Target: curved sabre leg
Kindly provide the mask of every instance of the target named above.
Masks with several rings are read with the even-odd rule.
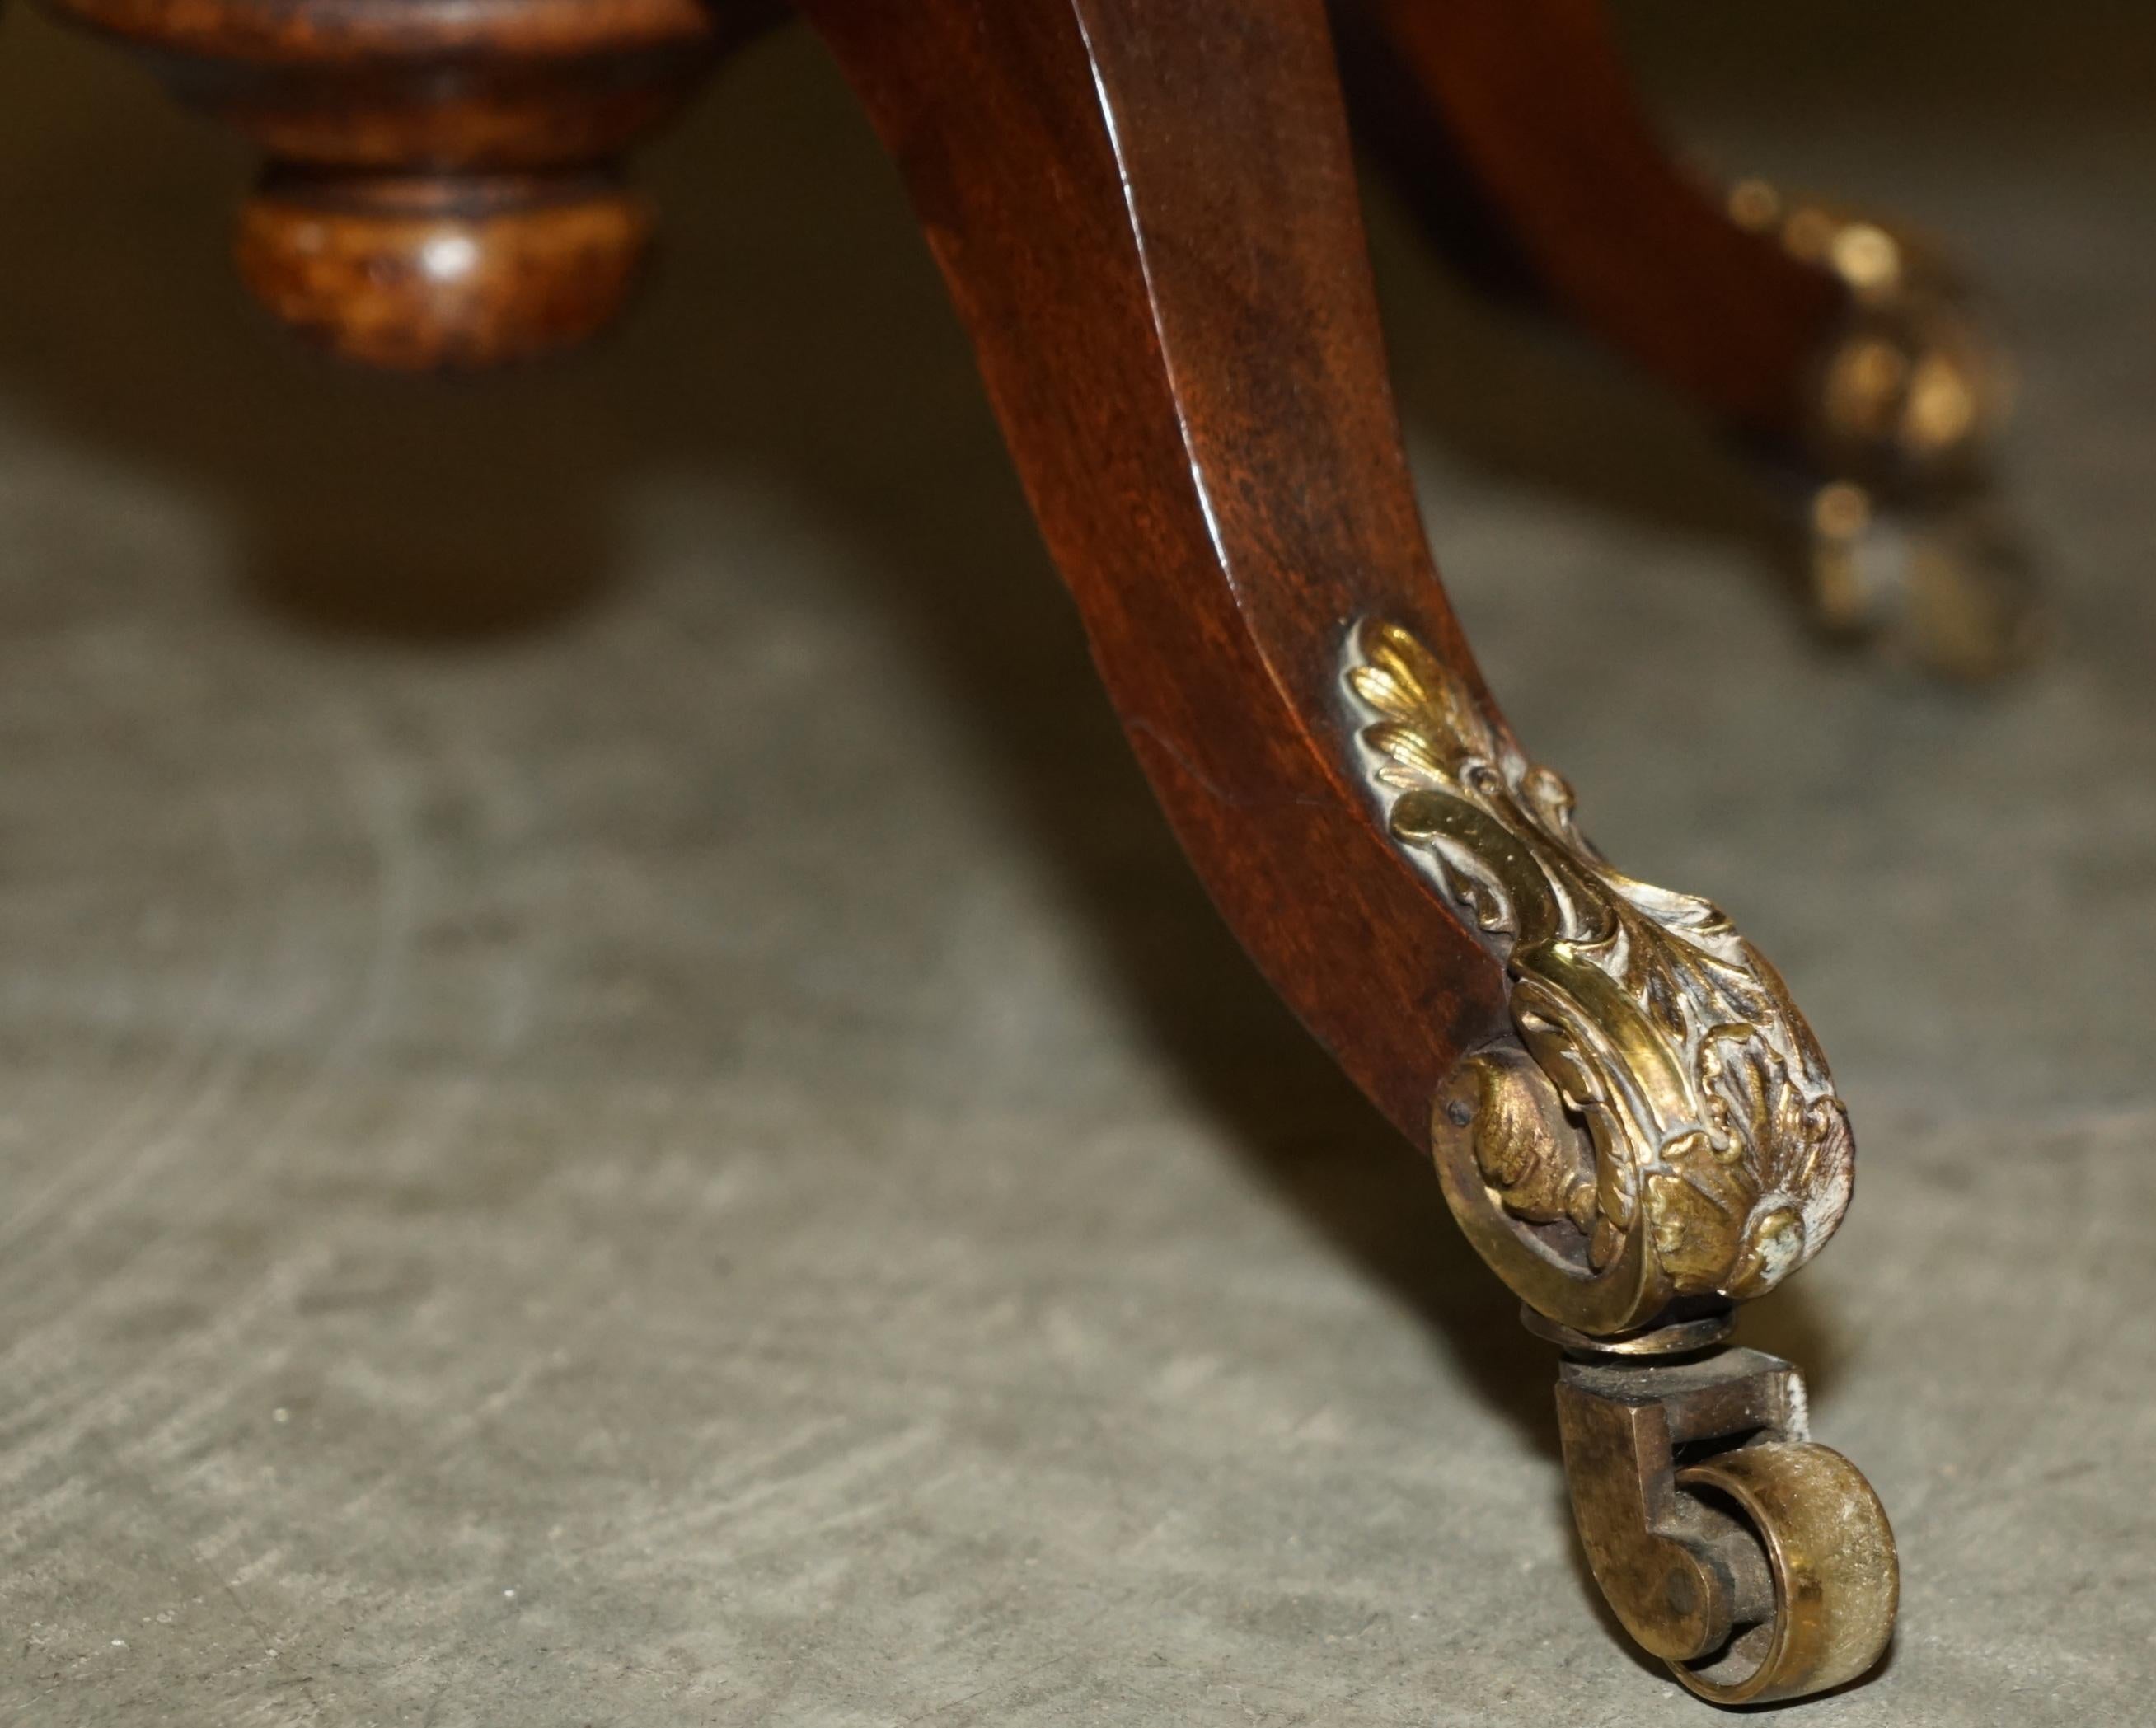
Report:
[[[1946,674],[1981,678],[2020,663],[2041,633],[2026,562],[1994,502],[1990,456],[2006,414],[2007,367],[1972,293],[1937,248],[1888,221],[1743,180],[1726,192],[1711,187],[1672,155],[1640,103],[1600,0],[1333,0],[1357,120],[1428,227],[1488,286],[1538,302],[1635,361],[1761,453],[1789,499],[1820,618],[1837,632],[1883,634]]]
[[[1810,1442],[1788,1365],[1719,1347],[1733,1303],[1768,1290],[1825,1243],[1847,1200],[1852,1145],[1820,1053],[1774,971],[1709,905],[1620,876],[1577,833],[1564,782],[1522,753],[1485,689],[1427,553],[1388,388],[1322,0],[1251,0],[1230,9],[1159,0],[805,2],[893,152],[963,317],[1045,535],[1084,616],[1101,673],[1157,793],[1216,901],[1281,995],[1404,1132],[1426,1148],[1469,1238],[1571,1356],[1562,1394],[1568,1459],[1589,1559],[1627,1625],[1707,1696],[1790,1696],[1854,1678],[1882,1649],[1892,1618],[1892,1536],[1855,1469]]]

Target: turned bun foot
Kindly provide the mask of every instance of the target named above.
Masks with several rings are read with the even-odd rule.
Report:
[[[578,345],[611,321],[628,298],[648,252],[653,223],[647,202],[606,177],[586,176],[357,177],[272,172],[242,209],[236,239],[237,267],[249,291],[284,324],[343,358],[386,369],[419,372],[481,368],[526,359]]]
[[[671,119],[721,53],[769,20],[772,7],[749,0],[200,0],[184,8],[145,0],[49,0],[62,15],[134,46],[181,100],[236,127],[263,148],[268,164],[238,223],[238,267],[249,290],[285,325],[346,359],[404,371],[484,367],[572,346],[608,324],[629,296],[649,248],[653,218],[620,177],[624,153]]]

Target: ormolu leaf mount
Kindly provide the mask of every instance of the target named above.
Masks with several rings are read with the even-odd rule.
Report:
[[[1345,675],[1370,781],[1396,842],[1424,859],[1504,962],[1511,985],[1511,1034],[1463,1061],[1434,1101],[1430,1144],[1445,1197],[1470,1241],[1524,1303],[1527,1325],[1563,1347],[1557,1403],[1575,1515],[1594,1576],[1626,1629],[1697,1695],[1730,1705],[1798,1697],[1857,1679],[1884,1653],[1896,1613],[1898,1574],[1894,1540],[1877,1497],[1853,1464],[1810,1438],[1802,1379],[1787,1362],[1727,1344],[1735,1304],[1767,1293],[1824,1246],[1851,1197],[1853,1141],[1816,1042],[1773,968],[1709,902],[1637,881],[1614,870],[1576,829],[1569,787],[1525,755],[1451,671],[1406,630],[1367,622],[1354,635]]]

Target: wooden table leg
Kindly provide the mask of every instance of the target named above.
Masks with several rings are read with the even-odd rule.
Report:
[[[1084,616],[1100,670],[1157,793],[1217,902],[1283,997],[1401,1129],[1429,1150],[1462,1228],[1551,1334],[1582,1357],[1634,1359],[1586,1389],[1568,1454],[1589,1551],[1626,1623],[1694,1688],[1721,1698],[1786,1696],[1851,1679],[1877,1656],[1892,1622],[1892,1543],[1876,1501],[1819,1460],[1781,1366],[1726,1356],[1711,1387],[1696,1385],[1734,1303],[1770,1289],[1825,1243],[1848,1198],[1852,1143],[1818,1049],[1774,972],[1711,905],[1620,876],[1578,836],[1564,782],[1524,756],[1486,692],[1427,553],[1389,391],[1322,0],[1248,0],[1232,9],[1171,0],[806,1],[896,157],[961,314],[1044,532]],[[1675,1478],[1674,1444],[1709,1438],[1779,1446],[1746,1518],[1712,1513]],[[1840,1546],[1808,1536],[1830,1525],[1864,1537]],[[1839,1613],[1807,1619],[1818,1593]]]
[[[1885,632],[1943,672],[1979,677],[2015,665],[2035,644],[2036,611],[2025,562],[1990,500],[1989,459],[2006,413],[2005,366],[1976,300],[1938,249],[1887,221],[1742,180],[1724,192],[1676,159],[1644,110],[1620,54],[1603,0],[1332,0],[1357,121],[1432,233],[1485,284],[1540,303],[1641,366],[1762,454],[1786,485],[1821,619],[1848,633]]]

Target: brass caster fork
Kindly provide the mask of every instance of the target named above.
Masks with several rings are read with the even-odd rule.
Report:
[[[1557,1398],[1564,1454],[1580,1539],[1598,1583],[1625,1629],[1696,1695],[1721,1705],[1774,1702],[1827,1690],[1861,1677],[1883,1655],[1897,1614],[1899,1564],[1885,1510],[1861,1473],[1839,1453],[1809,1440],[1803,1380],[1784,1361],[1737,1347],[1700,1354],[1620,1356],[1586,1348],[1569,1352],[1560,1371]]]

